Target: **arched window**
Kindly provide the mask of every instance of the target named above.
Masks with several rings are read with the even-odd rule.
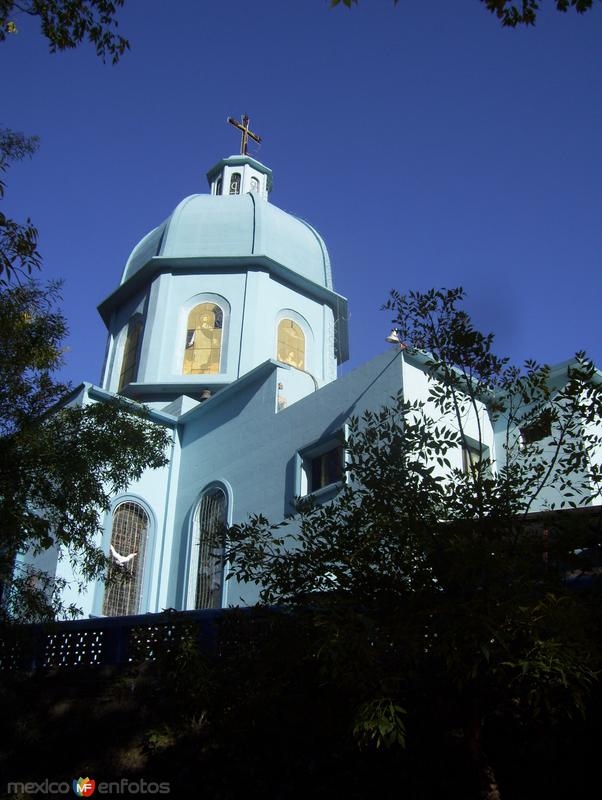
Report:
[[[222,193],[222,178],[220,177],[217,179],[215,193],[217,195],[221,195]]]
[[[260,189],[260,184],[258,178],[254,176],[252,176],[250,180],[250,191],[254,193],[259,193]]]
[[[280,361],[301,369],[305,369],[305,336],[300,326],[290,319],[282,319],[278,326],[277,349],[277,359]]]
[[[224,566],[224,538],[227,519],[227,498],[224,490],[218,487],[213,487],[204,492],[197,509],[194,520],[193,550],[191,560],[191,590],[194,586],[194,598],[190,597],[195,609],[220,608],[221,606]]]
[[[236,195],[240,194],[241,178],[241,174],[237,172],[231,174],[230,182],[229,195]]]
[[[137,503],[127,501],[120,504],[114,509],[113,516],[110,549],[111,566],[109,570],[109,578],[117,576],[115,583],[109,583],[105,590],[102,613],[107,616],[121,616],[139,613],[145,555],[149,524],[149,517],[143,508]],[[118,564],[128,572],[127,577],[118,573]]]
[[[119,392],[129,383],[136,380],[138,369],[138,365],[141,335],[143,327],[142,316],[138,314],[131,318],[129,322],[123,354],[118,390]]]
[[[183,374],[214,374],[220,371],[223,317],[222,309],[213,303],[206,302],[196,306],[191,310],[188,319],[183,367]]]

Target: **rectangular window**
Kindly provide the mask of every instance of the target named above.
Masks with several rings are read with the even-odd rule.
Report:
[[[462,449],[463,472],[470,473],[473,466],[478,466],[481,460],[481,454],[478,446],[474,446],[470,444],[466,444]],[[485,447],[483,450],[483,457],[485,457]]]
[[[520,428],[521,442],[523,446],[534,443],[551,436],[551,415],[549,411],[544,410],[539,417],[527,425]]]
[[[328,451],[309,460],[310,473],[309,492],[314,492],[328,485],[342,480],[343,474],[343,462],[344,452],[343,447],[339,445]]]
[[[462,469],[465,474],[471,474],[473,467],[478,467],[481,462],[490,460],[490,451],[488,446],[469,437],[465,437],[464,444],[462,448]],[[491,470],[491,463],[487,467],[486,474],[490,474]]]
[[[342,431],[326,440],[306,449],[299,454],[301,463],[300,488],[300,496],[318,492],[329,487],[334,487],[344,479],[345,473],[345,459],[344,436]]]
[[[135,381],[137,376],[143,325],[142,319],[141,315],[136,315],[129,321],[123,353],[121,370],[118,389],[119,392],[129,383]]]

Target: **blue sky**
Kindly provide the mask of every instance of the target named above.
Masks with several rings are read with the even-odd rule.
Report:
[[[463,285],[468,294],[467,308],[481,328],[496,332],[497,350],[519,362],[529,357],[555,364],[585,348],[601,366],[602,136],[602,3],[584,16],[557,13],[548,0],[535,29],[504,30],[477,0],[431,0],[427,3],[363,0],[355,10],[329,9],[326,0],[220,0],[128,0],[119,15],[120,31],[131,40],[131,49],[117,66],[103,65],[89,45],[51,56],[35,22],[16,18],[20,32],[0,45],[0,66],[4,79],[2,125],[41,136],[41,148],[32,161],[16,165],[7,176],[6,210],[18,219],[29,215],[39,229],[44,278],[64,278],[64,309],[70,328],[64,378],[98,382],[105,348],[105,330],[95,308],[116,286],[131,248],[188,194],[208,191],[204,173],[222,157],[238,152],[239,139],[225,117],[246,112],[264,142],[251,153],[274,170],[272,203],[311,222],[325,238],[331,256],[336,290],[350,299],[351,368],[382,351],[391,325],[381,308],[391,288],[404,290]]]

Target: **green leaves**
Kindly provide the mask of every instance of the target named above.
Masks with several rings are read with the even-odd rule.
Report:
[[[60,298],[60,284],[52,283],[42,287],[31,282],[0,290],[0,435],[7,436],[27,425],[33,418],[41,416],[68,390],[67,385],[52,381],[51,374],[61,366],[63,361],[62,341],[67,331],[66,322],[56,306]]]
[[[6,285],[11,281],[30,274],[34,268],[39,268],[41,259],[37,249],[38,232],[29,219],[23,224],[8,218],[0,211],[0,287]],[[5,173],[12,162],[32,155],[37,149],[39,142],[38,137],[26,137],[24,134],[7,129],[0,129],[0,172]],[[0,199],[4,196],[5,182],[0,180]]]
[[[60,288],[55,284],[44,287],[29,281],[0,291],[0,517],[2,521],[2,549],[0,553],[0,582],[6,586],[1,613],[15,620],[52,617],[61,610],[59,597],[63,584],[41,571],[23,567],[20,558],[28,551],[38,555],[53,546],[69,559],[79,580],[102,577],[106,566],[105,556],[97,546],[97,536],[112,493],[123,489],[146,469],[164,466],[170,437],[164,429],[148,422],[146,410],[125,400],[58,409],[57,404],[70,388],[54,380],[53,373],[62,363],[62,342],[67,326],[57,306]]]
[[[407,712],[390,698],[378,698],[365,703],[358,709],[353,730],[353,735],[360,747],[390,748],[396,746],[404,748],[406,740],[406,731],[404,717]]]
[[[517,633],[524,643],[515,660],[503,661],[501,667],[505,669],[511,690],[518,701],[535,716],[545,714],[550,717],[562,715],[571,716],[575,710],[584,716],[587,697],[598,677],[600,668],[587,644],[587,637],[579,628],[580,610],[572,597],[562,597],[549,593],[534,605],[519,608]]]
[[[518,4],[510,0],[481,0],[485,7],[500,20],[503,26],[512,28],[524,25],[528,26],[535,24],[542,0],[521,0]],[[571,7],[578,13],[584,13],[592,8],[594,0],[555,0],[556,10],[566,13]],[[342,5],[348,8],[358,4],[359,0],[330,0],[330,7]],[[392,0],[395,6],[400,0]]]
[[[489,11],[497,16],[505,27],[516,27],[520,25],[535,25],[539,8],[542,0],[523,0],[519,3],[515,3],[510,0],[481,0]],[[583,13],[592,8],[593,0],[555,0],[556,10],[566,12],[573,7],[577,13]]]
[[[42,32],[49,42],[51,53],[76,47],[86,38],[95,47],[97,54],[104,62],[108,56],[115,64],[129,47],[129,41],[116,33],[118,25],[115,15],[118,8],[124,6],[124,0],[23,0],[19,2],[12,0],[0,0],[0,42],[6,39],[7,34],[14,33],[16,28],[13,18],[16,13],[25,13],[39,18]]]
[[[600,470],[589,456],[601,445],[602,379],[582,352],[571,365],[557,372],[531,359],[520,369],[494,353],[494,336],[477,331],[461,305],[465,293],[459,288],[392,294],[387,304],[402,339],[412,345],[404,354],[407,370],[415,369],[416,396],[396,395],[388,407],[370,410],[348,421],[346,452],[347,481],[330,503],[299,502],[294,517],[274,525],[259,514],[229,531],[229,555],[233,575],[260,583],[262,602],[312,612],[312,653],[324,683],[355,694],[359,702],[352,733],[359,746],[402,747],[416,725],[416,687],[421,686],[424,706],[435,702],[430,693],[439,693],[450,707],[450,729],[461,728],[467,715],[478,721],[506,712],[525,721],[585,707],[601,658],[588,607],[571,598],[565,581],[570,574],[594,574],[601,538],[589,501],[600,492]],[[575,505],[576,512],[545,511],[552,503]],[[491,453],[493,433],[495,423],[496,451]]]
[[[434,686],[454,711],[448,725],[456,729],[468,715],[474,721],[466,746],[478,748],[480,722],[503,712],[527,720],[584,709],[601,659],[587,607],[567,600],[566,573],[591,574],[600,543],[589,511],[580,525],[576,516],[532,512],[554,503],[585,507],[600,490],[600,470],[588,455],[600,447],[601,380],[582,352],[567,369],[554,372],[532,360],[519,369],[493,352],[494,335],[478,333],[461,305],[461,288],[403,295],[393,292],[388,305],[403,339],[412,345],[405,355],[410,367],[425,371],[426,400],[397,395],[388,406],[349,420],[346,463],[349,480],[330,504],[299,503],[296,516],[277,527],[258,517],[236,528],[231,539],[233,573],[261,583],[264,602],[313,608],[320,633],[315,657],[326,682],[364,695],[352,728],[357,744],[382,748],[405,743],[404,709],[415,710],[417,685],[428,697]],[[499,440],[494,460],[486,442],[492,440],[485,408],[489,407]],[[473,455],[460,469],[459,453],[469,448]],[[408,713],[408,737],[413,736],[413,717]],[[585,631],[582,641],[574,632]]]

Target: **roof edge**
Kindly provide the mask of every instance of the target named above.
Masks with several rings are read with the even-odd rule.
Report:
[[[243,387],[249,384],[262,379],[264,380],[278,368],[291,369],[289,365],[283,364],[272,359],[268,359],[229,384],[199,405],[189,411],[177,420],[181,424],[185,424],[195,417],[205,413],[207,409],[215,408],[219,404],[237,392]]]

